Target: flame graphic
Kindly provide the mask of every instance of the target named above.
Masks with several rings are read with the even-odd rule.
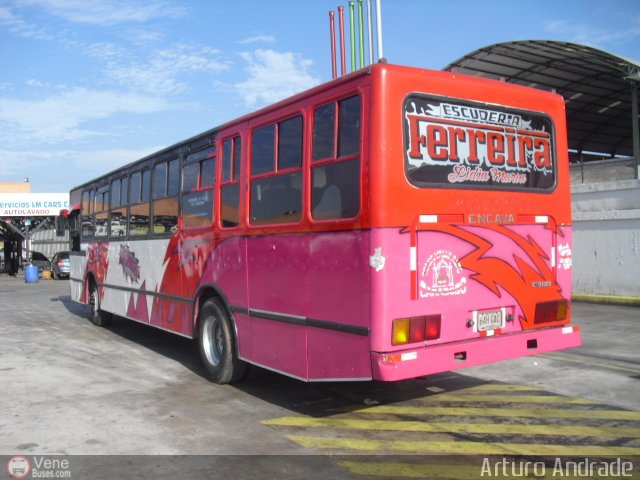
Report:
[[[509,239],[520,247],[528,257],[535,268],[519,256],[514,254],[514,260],[515,266],[500,258],[490,256],[489,252],[494,246],[491,242],[468,230],[451,224],[432,224],[420,226],[420,231],[433,231],[445,233],[458,238],[476,247],[473,251],[461,258],[460,262],[465,269],[475,272],[469,277],[484,286],[500,298],[502,296],[501,289],[509,293],[519,305],[523,314],[519,319],[524,329],[530,329],[535,327],[534,322],[536,303],[563,299],[561,287],[556,280],[554,271],[550,268],[547,262],[549,258],[539,245],[530,235],[526,238],[501,225],[484,225],[476,228],[490,229]],[[551,286],[533,289],[533,285],[540,282]]]

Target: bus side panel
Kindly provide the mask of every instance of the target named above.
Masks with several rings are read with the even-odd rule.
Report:
[[[249,297],[248,307],[251,311],[251,329],[252,333],[251,360],[256,363],[301,378],[307,378],[307,332],[301,317],[309,310],[309,287],[307,277],[310,273],[307,255],[309,249],[308,237],[301,235],[283,235],[255,236],[247,239],[247,273]]]
[[[303,379],[371,379],[371,367],[368,332],[370,327],[368,255],[369,232],[350,231],[304,235],[279,235],[248,238],[248,278],[252,344],[250,361]]]
[[[309,248],[308,259],[309,263],[308,274],[310,305],[308,316],[313,319],[356,327],[355,331],[343,332],[326,328],[308,327],[309,379],[371,379],[370,344],[369,332],[370,324],[370,278],[369,255],[370,231],[359,231],[328,233],[313,235]]]
[[[557,282],[561,287],[568,299],[572,291],[572,226],[563,226],[558,229],[558,234],[556,238],[555,260],[556,264]]]
[[[241,313],[248,307],[246,252],[247,238],[238,236],[224,240],[209,254],[204,271],[200,280],[199,289],[209,285],[214,286],[222,296],[227,305],[234,313],[236,332],[239,349],[239,356],[245,359],[251,359],[251,325],[249,317],[246,313]],[[197,292],[188,290],[185,294],[193,298]]]
[[[86,255],[82,252],[70,252],[70,296],[72,301],[82,303],[86,303],[84,292],[84,276],[86,269]]]
[[[169,240],[141,240],[139,241],[112,241],[108,243],[97,243],[90,246],[87,254],[89,258],[88,262],[90,269],[103,285],[101,303],[102,309],[120,316],[146,323],[151,323],[162,328],[185,334],[180,326],[180,322],[176,322],[173,314],[175,307],[165,308],[164,316],[167,321],[161,323],[160,300],[158,295],[163,293],[160,287],[160,281],[165,274],[166,264],[164,260]],[[94,258],[102,260],[97,263]],[[106,247],[106,259],[102,259],[105,254]]]

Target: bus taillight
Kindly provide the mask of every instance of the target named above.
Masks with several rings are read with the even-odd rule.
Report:
[[[537,303],[535,311],[534,324],[540,324],[553,322],[566,320],[568,312],[568,301],[564,299],[559,300]]]
[[[441,315],[429,315],[425,316],[397,319],[393,321],[392,332],[392,345],[400,345],[438,339],[440,337],[441,325]]]

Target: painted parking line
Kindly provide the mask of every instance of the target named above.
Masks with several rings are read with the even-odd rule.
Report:
[[[547,425],[466,423],[372,420],[348,418],[314,418],[303,416],[297,417],[285,417],[264,421],[264,425],[305,428],[318,428],[348,430],[393,431],[436,433],[458,433],[500,435],[527,435],[593,437],[628,438],[640,438],[640,428],[575,425],[563,425],[561,429],[553,429]]]
[[[424,464],[393,462],[365,462],[349,460],[342,460],[337,463],[354,474],[372,477],[395,478],[438,478],[458,480],[477,480],[481,478],[493,477],[494,470],[490,475],[481,465],[462,465],[423,463]],[[584,479],[584,476],[560,475],[553,468],[545,468],[543,473],[538,466],[534,475],[528,475],[527,478],[535,477],[535,480],[548,480],[562,478],[562,480],[576,480],[580,478]],[[509,475],[502,475],[499,470],[497,477],[509,478]],[[519,470],[514,477],[523,477],[526,475],[519,475]],[[534,469],[530,467],[527,473],[531,474]]]
[[[438,416],[490,417],[519,417],[557,419],[563,418],[609,420],[640,420],[640,412],[621,410],[579,409],[562,409],[528,408],[470,407],[466,408],[450,407],[387,405],[378,405],[357,410],[358,413],[367,414],[384,414],[407,415]],[[353,410],[345,408],[336,410],[344,412]]]
[[[489,456],[537,458],[613,457],[624,458],[640,458],[640,412],[623,410],[583,399],[554,395],[536,388],[517,385],[485,384],[451,392],[439,385],[428,387],[423,397],[396,403],[366,406],[351,405],[323,412],[324,417],[288,416],[266,420],[262,424],[278,430],[293,442],[303,447],[332,455],[340,465],[354,474],[371,477],[396,478],[444,478],[465,480],[479,477],[478,459]],[[452,460],[450,464],[442,464],[442,455],[463,457],[463,462]],[[418,455],[418,460],[400,460]]]
[[[464,392],[469,394],[482,393],[488,391],[499,391],[503,392],[508,391],[516,392],[525,391],[537,391],[542,392],[543,390],[539,388],[530,386],[523,385],[501,384],[496,384],[488,383],[486,384],[478,385],[471,388],[465,389],[458,393]]]
[[[500,395],[470,394],[443,394],[426,397],[420,400],[427,402],[480,402],[503,403],[526,403],[559,404],[581,404],[586,405],[594,403],[584,399],[567,397],[556,395]]]
[[[302,435],[286,435],[289,439],[302,446],[315,449],[364,452],[402,452],[414,454],[484,455],[500,455],[548,456],[552,457],[571,456],[601,457],[612,456],[640,456],[640,447],[629,447],[598,445],[580,445],[525,443],[503,443],[497,442],[485,443],[474,441],[397,440],[333,437],[322,437]]]

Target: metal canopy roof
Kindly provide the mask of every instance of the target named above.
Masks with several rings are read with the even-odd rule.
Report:
[[[633,156],[633,138],[631,103],[633,82],[628,77],[640,82],[640,64],[588,46],[564,42],[563,41],[518,41],[496,44],[475,51],[451,63],[444,70],[489,78],[500,79],[513,83],[557,92],[566,99],[569,148],[578,152],[590,152],[612,156]]]

